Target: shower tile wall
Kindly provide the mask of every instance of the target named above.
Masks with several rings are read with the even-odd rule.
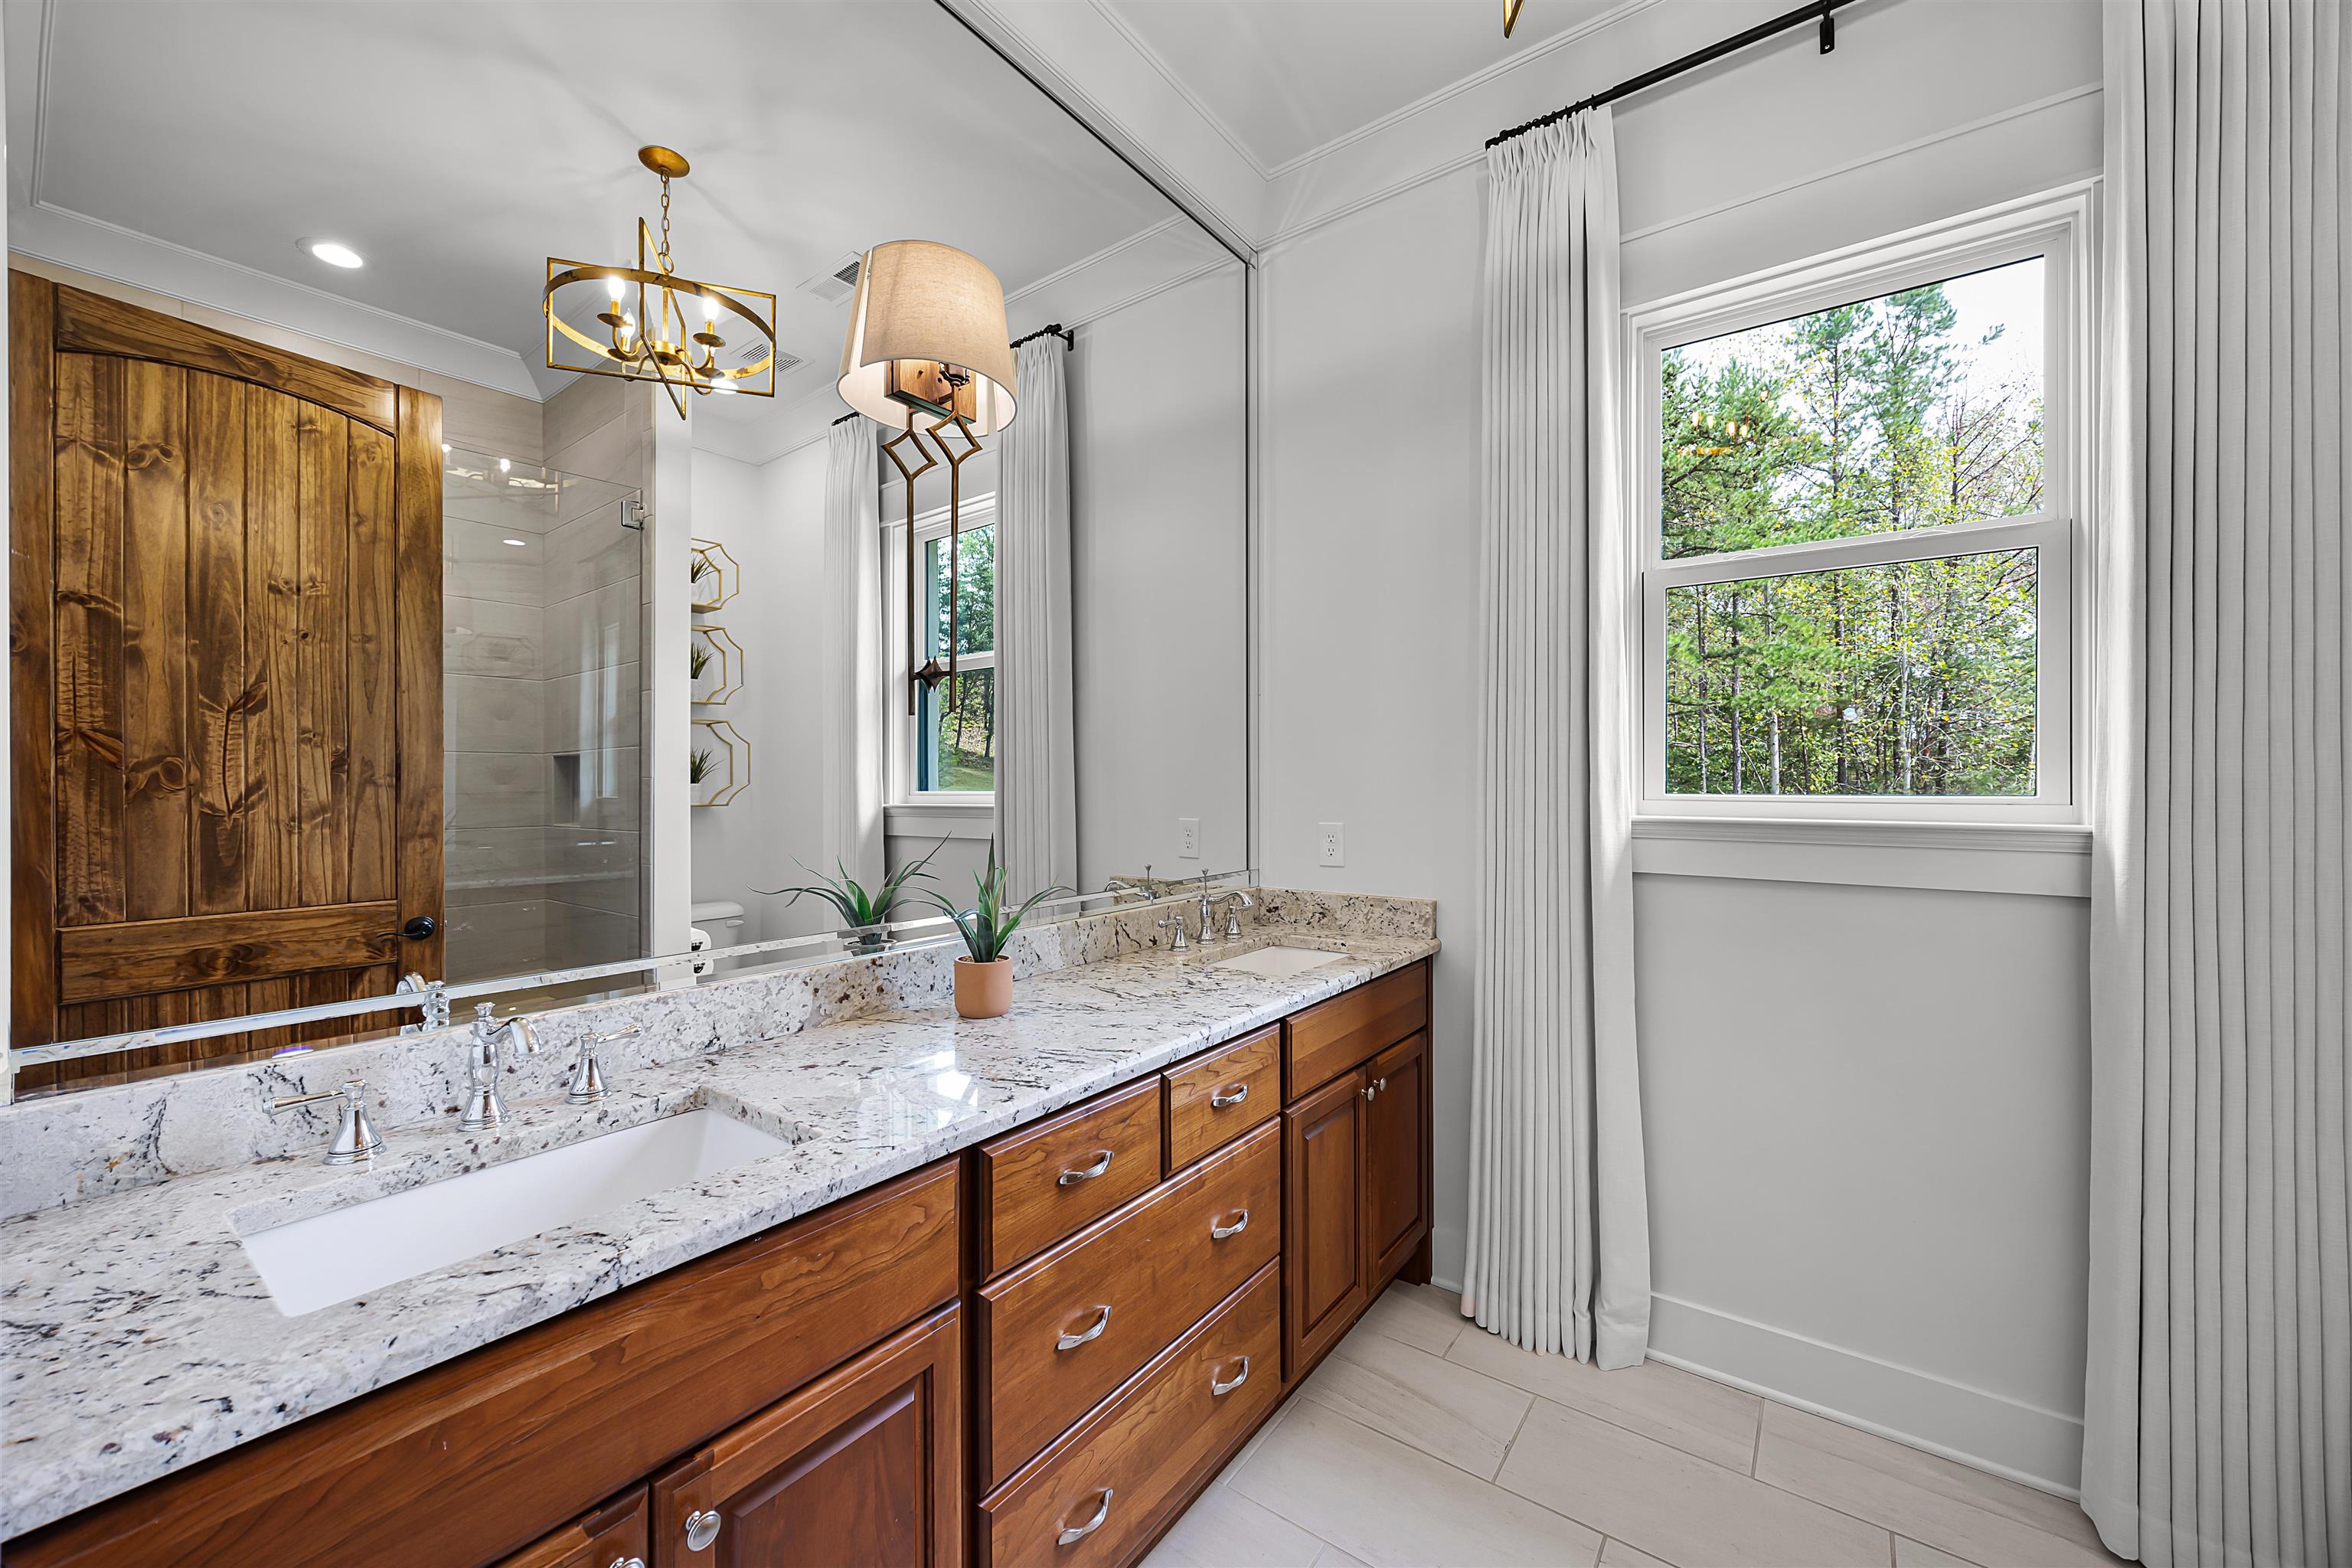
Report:
[[[638,534],[619,524],[615,488],[586,483],[509,497],[486,493],[495,482],[451,478],[445,491],[445,713],[448,973],[453,980],[596,963],[633,955],[641,949]],[[452,475],[491,467],[455,453]]]

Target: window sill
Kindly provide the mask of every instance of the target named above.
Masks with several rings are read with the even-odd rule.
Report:
[[[885,837],[988,840],[994,835],[995,809],[992,795],[972,800],[936,799],[885,805]]]
[[[1633,822],[1633,868],[1637,875],[1692,876],[2084,898],[2090,894],[2090,831],[2077,825],[2030,825],[1777,818],[1638,816]]]

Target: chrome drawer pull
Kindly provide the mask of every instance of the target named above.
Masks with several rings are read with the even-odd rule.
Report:
[[[1244,1355],[1240,1358],[1240,1370],[1231,1380],[1220,1380],[1213,1373],[1211,1391],[1213,1397],[1220,1397],[1243,1385],[1248,1379],[1251,1368],[1250,1356]]]
[[[711,1545],[720,1533],[721,1517],[714,1510],[704,1510],[692,1512],[686,1521],[686,1541],[689,1551],[699,1552]]]
[[[1097,1529],[1105,1522],[1115,1492],[1113,1488],[1102,1488],[1100,1503],[1091,1519],[1082,1525],[1062,1530],[1056,1538],[1058,1546],[1066,1546],[1076,1543]]]
[[[1066,1332],[1058,1336],[1055,1347],[1057,1352],[1067,1352],[1093,1341],[1104,1331],[1111,1317],[1112,1308],[1107,1304],[1097,1307],[1099,1315],[1092,1326],[1082,1332],[1074,1334]]]
[[[1057,1185],[1066,1186],[1097,1178],[1106,1173],[1114,1158],[1114,1151],[1102,1151],[1094,1164],[1082,1169],[1065,1169],[1057,1178]]]
[[[1249,1087],[1245,1082],[1233,1088],[1230,1091],[1213,1094],[1210,1103],[1213,1109],[1223,1109],[1243,1103],[1248,1096]]]
[[[1239,1216],[1231,1226],[1220,1225],[1213,1221],[1211,1235],[1213,1241],[1220,1241],[1243,1232],[1247,1228],[1250,1219],[1250,1211],[1245,1208],[1239,1211]]]

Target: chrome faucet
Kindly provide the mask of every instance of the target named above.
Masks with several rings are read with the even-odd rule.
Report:
[[[1246,891],[1237,889],[1226,893],[1213,900],[1204,900],[1204,908],[1213,903],[1223,910],[1225,920],[1223,940],[1230,942],[1241,940],[1243,934],[1237,918],[1237,910],[1255,907],[1254,900]],[[1204,923],[1204,941],[1207,927]]]
[[[605,1097],[606,1088],[596,1052],[599,1046],[638,1034],[641,1026],[632,1025],[607,1033],[590,1036],[583,1039],[580,1055],[572,1070],[565,1103],[576,1106],[589,1106],[600,1103]]]
[[[273,1118],[284,1110],[340,1098],[341,1102],[336,1132],[320,1161],[328,1166],[345,1166],[363,1163],[382,1149],[382,1141],[368,1118],[364,1103],[365,1085],[352,1080],[335,1089],[271,1099],[268,1103]]]
[[[1118,903],[1120,895],[1133,893],[1141,901],[1150,901],[1150,896],[1147,889],[1136,882],[1126,879],[1113,878],[1106,880],[1104,891],[1113,894],[1112,902],[1115,907]]]
[[[470,1095],[459,1126],[471,1132],[497,1129],[509,1120],[509,1111],[498,1089],[497,1081],[509,1041],[518,1055],[536,1055],[541,1048],[531,1022],[519,1015],[499,1025],[493,1023],[494,1003],[478,1002],[466,1047]]]
[[[1215,900],[1209,890],[1210,875],[1205,871],[1200,875],[1200,891],[1198,897],[1201,940],[1202,945],[1207,945],[1215,941],[1214,923]]]

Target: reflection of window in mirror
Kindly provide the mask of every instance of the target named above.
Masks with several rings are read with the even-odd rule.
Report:
[[[924,658],[948,663],[951,632],[960,679],[928,689],[918,702],[909,748],[910,777],[906,780],[903,798],[949,797],[974,802],[992,799],[998,738],[995,708],[993,497],[966,505],[950,577],[950,542],[945,514],[917,521],[916,538],[924,593]]]

